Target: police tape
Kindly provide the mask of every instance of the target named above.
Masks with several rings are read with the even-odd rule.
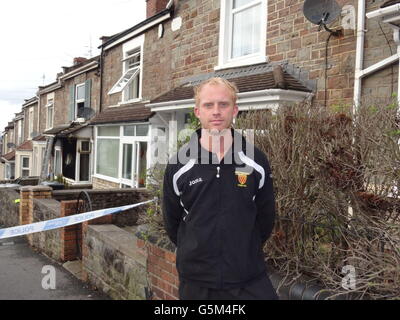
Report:
[[[3,239],[18,236],[60,228],[80,223],[97,218],[107,215],[111,214],[115,214],[124,211],[146,204],[153,202],[157,200],[157,198],[135,204],[92,211],[54,219],[50,220],[33,223],[19,226],[0,229],[0,239]]]

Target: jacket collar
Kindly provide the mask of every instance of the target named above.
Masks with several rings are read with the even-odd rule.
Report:
[[[201,128],[193,133],[189,141],[188,146],[189,158],[197,160],[201,164],[216,164],[220,163],[216,154],[208,151],[201,146],[200,141],[202,130]],[[230,149],[226,153],[221,163],[231,164],[233,163],[239,165],[243,164],[239,156],[239,152],[243,152],[246,153],[246,139],[237,131],[231,128],[231,133],[233,137],[233,141]]]

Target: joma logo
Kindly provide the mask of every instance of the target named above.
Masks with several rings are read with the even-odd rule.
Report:
[[[203,181],[202,178],[198,178],[189,182],[189,186],[191,186],[195,184]]]

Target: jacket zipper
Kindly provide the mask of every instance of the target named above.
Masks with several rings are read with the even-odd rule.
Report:
[[[222,231],[220,226],[220,247],[219,252],[220,250],[220,261],[219,265],[220,277],[220,287],[222,290],[223,286],[223,272],[222,263],[223,259],[222,256],[223,252],[222,247],[223,242],[222,238]],[[222,208],[221,201],[222,196],[221,193],[221,187],[218,188],[219,192],[219,212],[221,212],[221,206]],[[220,174],[220,166],[216,166],[217,172],[216,176],[219,182]],[[219,219],[219,225],[221,222],[221,216]]]

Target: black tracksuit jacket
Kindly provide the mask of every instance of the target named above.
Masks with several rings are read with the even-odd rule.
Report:
[[[166,230],[172,242],[177,245],[177,259],[176,264],[180,279],[210,288],[225,289],[241,287],[265,275],[266,269],[262,247],[272,232],[275,216],[275,204],[270,167],[266,156],[254,146],[246,143],[242,135],[231,128],[234,139],[232,146],[220,163],[215,155],[202,148],[200,144],[201,128],[192,135],[188,144],[180,149],[177,155],[171,158],[166,168],[163,189],[163,213]]]

